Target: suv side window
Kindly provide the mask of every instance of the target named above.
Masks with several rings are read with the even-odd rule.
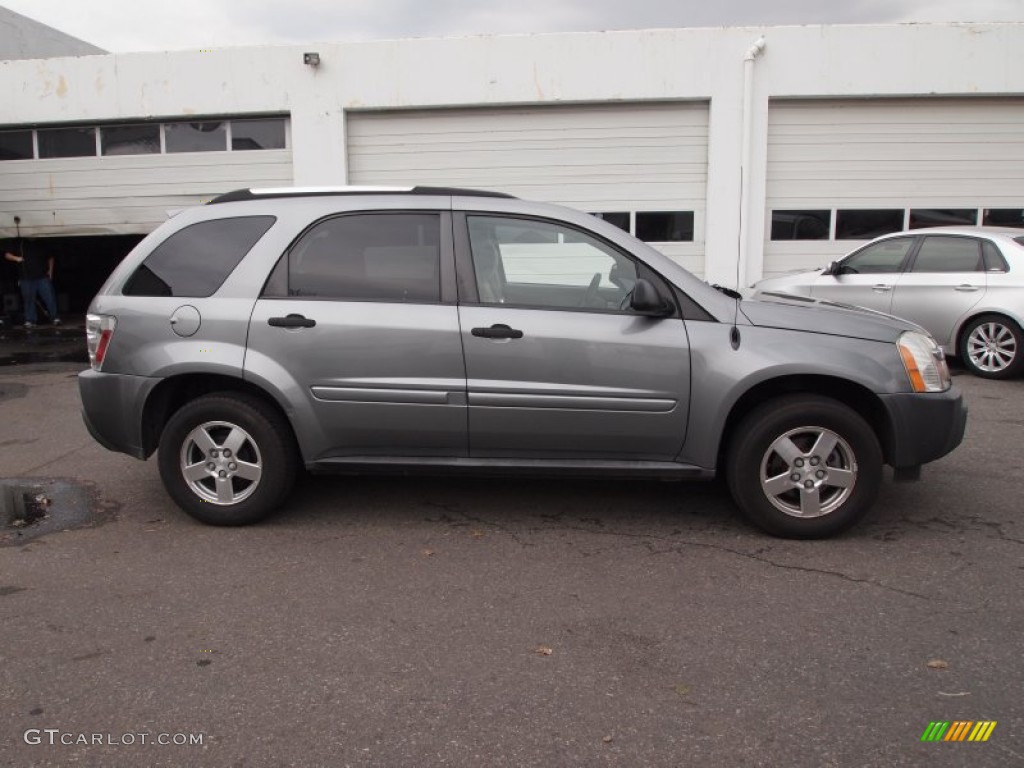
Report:
[[[467,219],[476,282],[481,303],[564,309],[624,310],[628,305],[629,297],[637,278],[637,268],[633,261],[610,246],[585,233],[565,225],[542,221],[494,216],[470,215]]]
[[[277,218],[270,216],[251,216],[209,220],[188,226],[174,233],[152,251],[127,281],[122,291],[123,295],[140,296],[173,296],[203,298],[214,294],[244,257],[273,224]]]
[[[870,245],[853,254],[841,263],[841,274],[861,274],[894,273],[899,272],[902,264],[914,243],[915,238],[911,237],[890,239]]]
[[[915,258],[911,271],[917,273],[980,272],[983,263],[980,242],[974,238],[947,236],[926,236]]]
[[[305,232],[287,253],[287,295],[293,297],[379,301],[440,302],[440,218],[438,214],[418,213],[364,213],[338,216],[321,221]]]

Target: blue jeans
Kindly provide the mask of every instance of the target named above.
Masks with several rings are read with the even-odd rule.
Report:
[[[24,305],[25,323],[37,324],[37,312],[35,302],[37,294],[42,300],[46,311],[51,321],[57,317],[56,300],[52,282],[46,277],[35,279],[21,279],[20,284]]]

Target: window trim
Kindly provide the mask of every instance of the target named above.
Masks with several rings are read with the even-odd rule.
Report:
[[[373,303],[404,305],[443,305],[454,306],[458,303],[455,279],[452,215],[450,211],[441,209],[415,209],[397,208],[393,209],[367,209],[333,212],[320,217],[309,223],[296,234],[284,249],[267,276],[260,290],[258,300],[334,302]],[[439,301],[406,301],[399,299],[311,296],[289,296],[289,261],[291,252],[313,228],[329,220],[358,215],[433,215],[439,218]],[[268,289],[279,269],[284,271],[284,294],[268,293]]]
[[[468,226],[468,217],[477,216],[523,220],[529,222],[537,222],[571,229],[599,242],[635,264],[638,278],[645,272],[656,278],[654,284],[662,298],[673,306],[673,313],[658,319],[683,319],[683,314],[672,283],[645,262],[594,231],[563,220],[534,215],[496,211],[466,209],[453,212],[453,222],[455,229],[455,257],[459,290],[459,305],[496,309],[533,310],[559,312],[578,312],[633,317],[645,317],[629,310],[603,309],[588,307],[555,307],[548,305],[534,305],[511,303],[496,304],[480,302]]]

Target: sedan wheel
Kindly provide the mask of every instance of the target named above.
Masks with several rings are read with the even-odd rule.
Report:
[[[1021,366],[1021,331],[1012,321],[998,316],[985,316],[974,320],[964,330],[961,347],[963,363],[972,373],[983,378],[1008,378],[1017,374]]]
[[[735,429],[730,438],[726,471],[730,489],[737,504],[751,523],[775,535],[790,538],[822,538],[837,534],[858,522],[870,508],[881,484],[883,456],[877,437],[872,429],[856,411],[832,399],[807,394],[786,396],[766,402],[746,416]]]

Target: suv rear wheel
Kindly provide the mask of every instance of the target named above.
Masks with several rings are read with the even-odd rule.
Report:
[[[264,519],[282,503],[293,485],[297,470],[297,457],[289,426],[282,416],[256,398],[238,393],[221,393],[203,396],[183,406],[167,422],[160,439],[158,463],[165,488],[177,504],[191,516],[205,523],[226,526],[246,525]]]
[[[855,411],[831,399],[812,395],[800,395],[777,399],[764,404],[745,417],[732,437],[728,458],[727,474],[730,490],[737,504],[750,522],[768,532],[784,538],[825,538],[849,528],[866,514],[879,491],[883,459],[878,439],[869,425]]]

